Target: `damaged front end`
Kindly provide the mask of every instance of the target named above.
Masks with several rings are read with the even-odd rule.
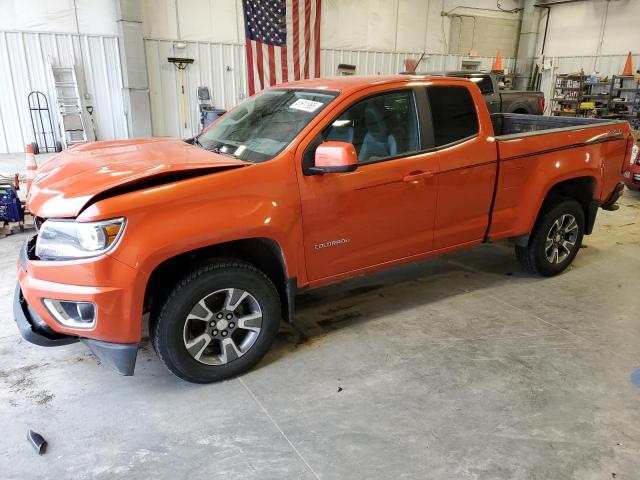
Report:
[[[211,191],[209,176],[226,171],[243,168],[251,163],[210,152],[174,139],[143,139],[121,142],[99,142],[77,146],[62,153],[39,169],[28,198],[28,207],[34,216],[38,233],[25,243],[18,260],[18,282],[15,289],[13,306],[15,321],[24,340],[45,347],[66,345],[80,341],[86,344],[101,363],[123,375],[133,375],[141,333],[144,288],[149,274],[134,259],[128,262],[121,254],[136,252],[141,243],[134,240],[122,249],[131,224],[129,214],[139,220],[146,217],[139,207],[147,202],[159,202],[150,207],[157,210],[175,207],[184,198],[197,198]]]
[[[17,282],[14,293],[13,306],[14,317],[20,333],[25,340],[38,346],[49,347],[63,346],[81,341],[86,344],[100,361],[121,375],[133,375],[135,367],[138,344],[121,344],[106,342],[58,332],[51,328],[36,309],[28,303],[23,294],[21,284]],[[27,274],[28,265],[27,260],[35,257],[35,243],[37,236],[35,236],[25,242],[21,251],[18,263],[19,267],[19,277],[24,278]]]

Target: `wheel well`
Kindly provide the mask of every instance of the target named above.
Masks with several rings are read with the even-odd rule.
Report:
[[[592,177],[578,177],[557,183],[547,192],[537,216],[535,224],[539,221],[541,214],[554,206],[557,202],[559,198],[571,198],[577,201],[582,206],[585,216],[586,225],[585,234],[591,234],[597,211],[597,203],[594,201],[593,196],[595,185],[595,179]],[[528,244],[531,233],[510,238],[516,245],[525,246]]]
[[[529,112],[526,109],[522,108],[517,108],[511,113],[520,114],[526,114]]]
[[[217,257],[234,258],[240,259],[250,262],[263,272],[273,283],[279,293],[283,318],[288,321],[292,320],[293,302],[295,281],[288,279],[281,249],[275,241],[265,238],[252,238],[218,244],[186,252],[166,260],[157,266],[152,273],[146,287],[144,302],[144,311],[150,313],[150,322],[154,321],[162,305],[163,300],[170,292],[177,280],[197,265]]]
[[[543,203],[541,211],[552,206],[557,197],[571,198],[575,200],[582,206],[585,217],[585,234],[588,235],[592,233],[598,208],[598,202],[594,200],[595,179],[592,177],[577,177],[559,183],[553,186],[547,194]]]
[[[580,203],[585,212],[585,217],[588,213],[589,207],[593,199],[595,180],[593,177],[579,177],[567,180],[566,180],[554,185],[547,194],[543,203],[543,207],[552,202],[559,196],[566,197],[574,199]]]

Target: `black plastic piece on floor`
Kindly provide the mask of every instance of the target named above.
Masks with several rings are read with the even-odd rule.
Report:
[[[28,431],[27,438],[30,443],[34,449],[39,455],[43,455],[46,451],[47,443],[45,439],[41,435],[34,431],[29,429]]]

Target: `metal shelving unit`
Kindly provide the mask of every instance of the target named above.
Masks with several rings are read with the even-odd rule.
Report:
[[[558,115],[581,116],[599,116],[608,112],[611,95],[611,82],[604,80],[592,81],[591,75],[585,75],[583,71],[578,74],[560,74],[555,77],[555,84],[554,96],[552,99],[552,114],[558,116]]]
[[[582,70],[579,74],[557,74],[554,81],[554,92],[552,100],[551,98],[552,106],[551,111],[553,115],[558,116],[564,115],[577,116],[581,113],[580,105],[583,100],[583,94],[588,93],[585,88],[587,77]]]
[[[589,108],[581,108],[581,111],[584,116],[601,116],[608,111],[611,95],[611,81],[592,81],[590,77],[585,84],[586,89],[586,93],[582,95],[583,101],[582,107],[586,107],[586,104],[592,103],[593,107],[589,106]]]
[[[617,118],[627,120],[635,130],[640,129],[640,81],[634,76],[613,76],[611,84],[610,99],[608,106],[608,110],[602,118]]]
[[[580,73],[568,74],[557,74],[554,80],[554,95],[552,99],[552,115],[587,116],[628,120],[634,130],[640,129],[640,81],[634,76],[613,75],[610,80],[605,79],[596,81],[590,76],[581,71]]]

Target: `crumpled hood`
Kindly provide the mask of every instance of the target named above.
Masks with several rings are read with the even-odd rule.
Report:
[[[178,139],[156,138],[145,138],[119,141],[105,141],[82,144],[64,151],[38,169],[27,200],[27,206],[34,215],[45,218],[54,217],[75,217],[98,194],[152,181],[158,183],[175,181],[182,174],[204,175],[217,171],[249,165],[247,162],[216,154],[188,144]]]

